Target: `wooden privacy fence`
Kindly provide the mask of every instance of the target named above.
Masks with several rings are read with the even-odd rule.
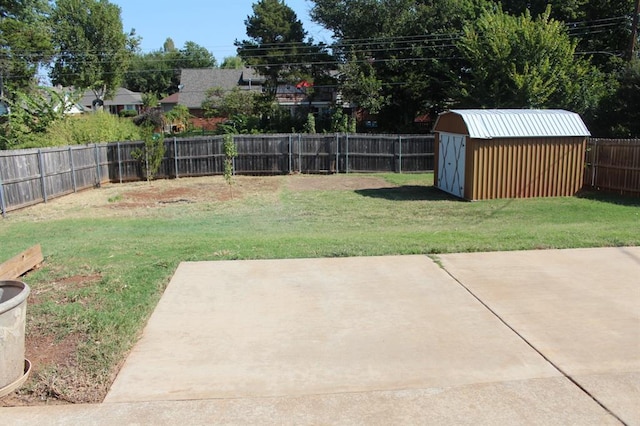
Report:
[[[434,138],[430,135],[381,135],[337,134],[327,135],[305,134],[281,135],[238,135],[233,137],[239,154],[234,161],[234,174],[261,174],[377,172],[421,172],[434,170]],[[143,141],[40,149],[8,151],[0,151],[0,205],[3,216],[8,211],[48,200],[52,198],[99,185],[105,181],[118,182],[144,179],[142,164],[131,155],[134,150],[143,147]],[[224,174],[224,141],[222,135],[212,137],[178,138],[165,139],[165,154],[156,177],[171,178]]]
[[[427,135],[414,136],[358,135],[336,134],[330,135],[293,134],[289,135],[240,135],[234,136],[238,154],[234,161],[234,174],[263,174],[368,172],[416,172],[433,170],[434,160],[433,136]],[[156,177],[167,178],[224,174],[224,141],[222,136],[165,139],[165,155]],[[130,153],[141,146],[141,142],[108,143],[109,175],[113,181],[139,180],[143,178],[140,162],[134,159]]]
[[[92,145],[57,148],[0,151],[0,207],[3,215],[10,210],[46,201],[52,198],[95,186],[109,179],[109,171],[107,161],[107,146],[103,144],[92,144]]]
[[[584,184],[585,188],[614,192],[625,195],[640,196],[640,139],[605,139],[591,138],[587,144],[585,178]]]
[[[288,135],[241,135],[233,137],[239,154],[234,161],[234,174],[336,173],[363,172],[421,172],[434,170],[434,138],[430,135],[350,135],[340,134],[326,135],[292,134]],[[118,182],[144,179],[141,163],[132,157],[132,151],[143,146],[143,142],[120,142],[105,144],[7,151],[0,151],[0,210],[3,215],[10,211],[83,189],[98,186],[105,181]],[[611,191],[640,197],[640,140],[617,140],[592,138],[587,143],[584,186],[591,189]],[[165,139],[166,152],[157,177],[168,178],[224,174],[223,137],[206,137]]]

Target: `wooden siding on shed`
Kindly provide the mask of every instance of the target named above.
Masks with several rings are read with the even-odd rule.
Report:
[[[465,173],[465,198],[471,200],[503,198],[517,198],[567,196],[574,196],[582,188],[584,168],[585,137],[566,137],[564,138],[528,138],[483,140],[485,139],[471,139],[467,141],[467,159]]]

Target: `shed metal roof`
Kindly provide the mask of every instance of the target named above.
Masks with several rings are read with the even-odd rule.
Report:
[[[459,109],[449,111],[458,114],[463,118],[471,138],[484,139],[519,137],[556,137],[579,136],[590,136],[590,132],[578,114],[564,110],[516,109]]]

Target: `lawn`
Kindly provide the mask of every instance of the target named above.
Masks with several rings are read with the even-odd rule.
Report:
[[[0,263],[36,243],[41,243],[45,259],[44,266],[23,278],[33,289],[28,302],[27,355],[34,364],[35,372],[23,391],[0,403],[7,405],[48,401],[93,402],[102,400],[121,362],[137,338],[179,262],[201,260],[359,256],[461,252],[640,245],[640,200],[588,192],[576,197],[463,202],[432,188],[432,174],[378,174],[364,175],[237,177],[230,188],[222,177],[199,178],[111,185],[75,194],[15,212],[0,221]]]

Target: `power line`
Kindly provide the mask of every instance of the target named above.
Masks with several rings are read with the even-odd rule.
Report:
[[[372,60],[378,63],[416,61],[461,59],[450,57],[445,51],[445,55],[424,56],[424,50],[443,49],[452,49],[456,47],[455,42],[463,36],[462,30],[448,33],[437,33],[420,35],[347,39],[328,45],[323,45],[319,48],[326,50],[319,52],[293,52],[294,49],[318,49],[318,46],[307,45],[303,43],[269,43],[256,47],[255,51],[264,51],[271,47],[278,47],[282,52],[281,57],[285,59],[289,57],[296,60],[286,63],[280,63],[260,64],[264,66],[278,66],[289,67],[305,65],[310,66],[330,65],[339,66],[345,62],[339,58],[327,61],[313,60],[303,62],[304,58],[314,59],[319,55],[327,54],[326,49],[343,51],[343,54],[367,55],[371,58],[356,60],[355,63],[364,63]],[[627,15],[596,20],[572,22],[565,24],[569,37],[579,37],[600,33],[609,29],[619,27],[619,22],[628,20]],[[185,60],[185,57],[174,57],[168,56],[157,58],[147,58],[146,62],[172,65]],[[16,56],[22,58],[42,56],[42,53],[23,53],[19,51],[0,52],[0,57]],[[176,72],[181,68],[173,68],[162,70],[148,68],[137,70],[128,70],[129,74],[139,73],[170,72]],[[406,57],[375,58],[375,54],[381,53],[402,56],[403,53],[415,53]],[[576,52],[576,54],[608,54],[617,56],[620,52],[593,51],[595,52]],[[261,55],[245,55],[243,59],[250,61],[254,59],[262,59]],[[108,61],[109,57],[116,53],[107,53],[98,61],[103,63]],[[419,51],[421,56],[414,56]]]
[[[462,35],[462,31],[444,33],[436,33],[416,35],[383,37],[349,38],[344,38],[337,42],[331,44],[317,45],[309,45],[304,42],[285,42],[263,43],[256,46],[255,50],[263,50],[271,48],[277,48],[285,51],[288,49],[310,48],[314,49],[319,47],[332,50],[353,47],[362,49],[366,46],[376,45],[379,46],[402,43],[404,44],[413,43],[434,43],[438,41],[454,41],[459,39]],[[619,17],[604,18],[596,20],[584,21],[579,21],[564,23],[567,30],[570,35],[582,34],[590,30],[605,28],[618,28],[621,21],[628,21],[629,16],[617,16]],[[43,52],[39,51],[21,50],[12,50],[12,55],[26,58],[30,56],[42,56]],[[99,49],[80,52],[69,51],[64,53],[72,55],[81,53],[115,55],[116,53],[103,52]],[[162,53],[159,49],[147,53]],[[186,49],[178,49],[177,52],[186,52]],[[251,46],[245,50],[252,51]],[[172,60],[177,61],[181,59],[177,58]]]

